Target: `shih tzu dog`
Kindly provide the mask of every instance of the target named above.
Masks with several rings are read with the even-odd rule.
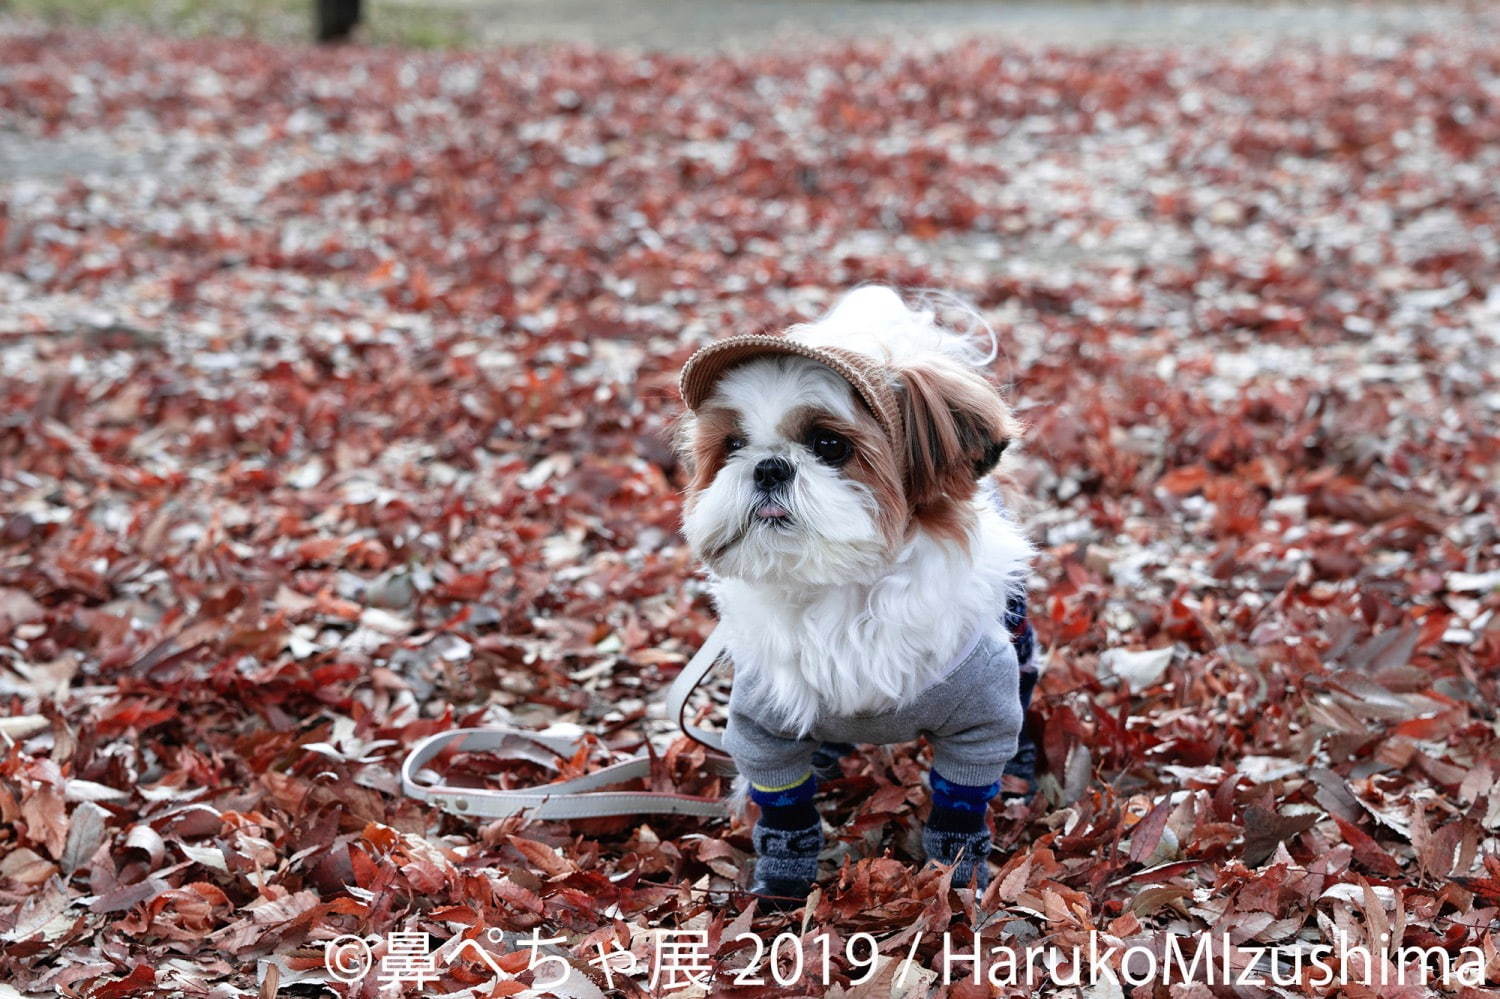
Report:
[[[940,326],[934,310],[912,307],[888,287],[865,286],[848,293],[822,318],[775,335],[736,336],[710,344],[691,356],[680,376],[687,412],[678,439],[691,475],[686,492],[683,532],[707,570],[735,669],[725,743],[761,812],[752,833],[757,858],[750,891],[786,908],[807,896],[815,879],[824,833],[812,799],[818,778],[838,774],[837,759],[856,744],[906,742],[924,735],[933,745],[932,807],[921,838],[929,860],[955,865],[954,884],[988,884],[990,839],[985,816],[1008,768],[1029,783],[1034,749],[1023,737],[1023,717],[1035,677],[1024,590],[1031,550],[988,481],[1017,426],[1007,405],[984,373],[987,358],[967,336]]]

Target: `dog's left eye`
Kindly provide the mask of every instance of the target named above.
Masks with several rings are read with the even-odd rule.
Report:
[[[829,430],[816,428],[809,433],[807,445],[818,459],[824,463],[836,467],[846,462],[853,455],[853,445],[846,437]]]

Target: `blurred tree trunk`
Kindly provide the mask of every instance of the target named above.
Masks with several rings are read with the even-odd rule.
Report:
[[[344,41],[348,39],[354,28],[360,22],[361,8],[361,0],[315,0],[317,24],[317,40],[324,43]]]

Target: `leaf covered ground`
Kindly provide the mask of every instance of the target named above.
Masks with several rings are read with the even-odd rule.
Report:
[[[516,971],[517,938],[537,929],[577,965],[564,994],[598,995],[600,946],[651,957],[654,929],[703,931],[714,963],[743,964],[750,912],[717,903],[748,857],[746,826],[684,818],[561,824],[472,823],[402,797],[397,765],[418,737],[457,725],[570,723],[601,738],[574,773],[658,739],[660,787],[721,791],[651,707],[712,623],[677,528],[681,472],[667,444],[679,364],[705,339],[806,319],[854,282],[945,288],[974,300],[1000,334],[1000,376],[1029,429],[1013,465],[1038,549],[1033,618],[1051,664],[1038,695],[1047,778],[1035,802],[996,808],[996,880],[979,900],[914,864],[925,797],[917,748],[867,749],[825,794],[836,847],[807,920],[757,916],[757,932],[829,935],[835,956],[861,931],[890,956],[870,983],[836,959],[830,985],[761,986],[739,994],[923,995],[941,961],[940,934],[1022,947],[1100,939],[1161,950],[1171,934],[1231,934],[1235,944],[1305,946],[1333,939],[1477,950],[1497,980],[1500,912],[1500,488],[1500,24],[1479,14],[1460,38],[1373,36],[1255,47],[1038,50],[977,41],[917,52],[866,44],[731,58],[536,48],[448,54],[15,32],[0,35],[0,140],[13,150],[0,184],[0,637],[0,982],[87,997],[317,995],[328,939],[426,931],[445,961],[426,994],[503,995],[478,947]],[[522,753],[450,760],[449,778],[531,783],[551,772]],[[1430,989],[1303,982],[1245,994],[1421,996]],[[1173,985],[1134,993],[1207,996],[1206,986]],[[337,994],[376,995],[375,974]],[[613,983],[640,995],[646,972]]]

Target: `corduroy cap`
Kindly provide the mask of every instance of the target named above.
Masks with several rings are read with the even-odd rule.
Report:
[[[855,351],[832,347],[813,347],[781,335],[756,335],[730,337],[704,346],[691,356],[682,369],[679,383],[682,396],[689,409],[696,411],[710,395],[718,380],[733,366],[760,356],[795,356],[807,358],[827,366],[846,380],[869,409],[899,454],[903,446],[903,424],[890,369],[872,357]]]

